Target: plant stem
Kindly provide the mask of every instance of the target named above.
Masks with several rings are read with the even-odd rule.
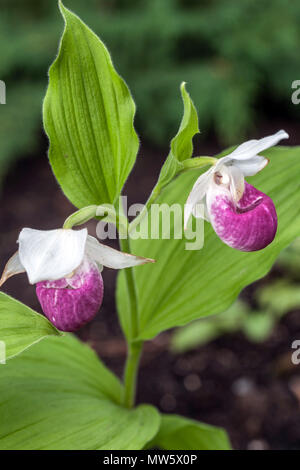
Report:
[[[128,354],[125,367],[124,380],[124,388],[123,403],[125,407],[131,408],[134,406],[135,400],[137,379],[139,363],[142,351],[143,342],[132,342],[128,344]]]
[[[210,165],[214,165],[217,161],[218,160],[214,157],[193,157],[182,162],[182,170],[179,172],[181,173],[185,171],[196,169],[199,169],[205,166]]]
[[[138,311],[137,292],[136,287],[135,274],[133,268],[126,268],[124,271],[125,275],[128,293],[130,305],[131,315],[131,326],[130,337],[133,341],[137,337],[139,330],[139,318]],[[121,238],[119,240],[121,250],[127,253],[131,253],[129,239]]]
[[[134,341],[139,332],[139,317],[135,274],[133,268],[128,268],[124,269],[130,305],[131,319],[130,341],[128,343],[128,352],[125,366],[124,381],[124,389],[123,402],[124,406],[130,408],[134,406],[135,400],[137,378],[139,362],[142,350],[143,342],[138,342]],[[120,238],[119,240],[122,251],[130,253],[130,244],[128,238]]]

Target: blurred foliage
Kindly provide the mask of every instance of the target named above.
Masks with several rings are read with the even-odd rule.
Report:
[[[275,270],[284,271],[284,280],[282,277],[260,285],[255,292],[254,297],[255,308],[251,307],[249,303],[240,298],[226,311],[218,315],[205,319],[198,320],[176,330],[171,341],[171,350],[176,353],[181,353],[195,348],[205,344],[227,333],[232,333],[240,331],[251,341],[258,342],[266,340],[272,333],[274,327],[283,315],[294,310],[300,309],[300,238],[294,241],[291,245],[280,254],[275,266]]]
[[[177,127],[181,110],[181,102],[178,90],[181,81],[187,81],[189,90],[199,111],[201,129],[213,129],[224,143],[233,143],[241,139],[246,130],[250,132],[254,119],[268,116],[268,103],[273,103],[269,115],[277,108],[288,117],[297,112],[296,106],[291,105],[291,82],[299,77],[300,59],[298,48],[300,41],[300,4],[292,0],[198,0],[79,0],[65,0],[65,5],[80,15],[101,37],[110,49],[118,70],[130,85],[138,106],[137,125],[139,132],[156,144],[167,143]],[[47,70],[57,51],[57,39],[62,31],[62,22],[55,0],[1,0],[0,37],[0,78],[7,83],[7,106],[0,106],[0,154],[1,174],[5,171],[9,161],[18,155],[36,151],[38,147],[38,130],[41,123],[41,103],[47,84]]]
[[[286,249],[280,254],[277,260],[277,266],[285,272],[285,276],[290,275],[288,276],[300,282],[300,238],[298,238]]]
[[[299,285],[286,281],[276,281],[258,290],[257,295],[258,309],[253,309],[244,301],[240,299],[233,304],[227,311],[208,319],[199,320],[175,331],[171,344],[171,350],[177,353],[181,353],[205,344],[227,333],[233,333],[241,330],[250,341],[259,342],[266,340],[271,334],[275,324],[285,313],[300,308],[300,290]]]

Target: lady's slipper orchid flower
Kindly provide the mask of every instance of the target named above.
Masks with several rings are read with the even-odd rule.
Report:
[[[61,229],[46,231],[24,228],[21,232],[18,239],[19,249],[7,263],[0,281],[0,286],[9,278],[14,275],[23,272],[27,273],[30,284],[36,284],[36,292],[43,310],[48,319],[61,331],[75,331],[94,318],[102,303],[104,287],[101,272],[104,266],[116,269],[120,269],[153,262],[153,260],[123,253],[102,244],[95,238],[88,235],[87,229],[76,230],[68,229]]]
[[[289,137],[285,131],[281,130],[275,134],[258,140],[250,140],[237,147],[233,152],[217,160],[216,164],[198,178],[189,196],[185,206],[185,228],[192,213],[196,217],[202,217],[211,223],[216,233],[222,241],[231,247],[243,251],[256,251],[264,248],[273,241],[277,228],[277,215],[272,199],[249,184],[243,178],[254,175],[263,169],[269,161],[259,153],[275,145],[281,140]],[[205,210],[200,213],[200,208]]]

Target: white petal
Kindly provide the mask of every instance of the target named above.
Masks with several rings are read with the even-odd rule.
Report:
[[[117,269],[121,269],[135,266],[140,265],[151,262],[155,262],[155,260],[141,257],[130,254],[124,253],[102,244],[95,238],[91,236],[88,236],[86,246],[86,255],[93,259],[96,263],[110,268]]]
[[[255,156],[250,159],[246,160],[235,160],[234,162],[234,166],[238,167],[242,172],[245,177],[249,176],[253,176],[262,170],[269,162],[270,161],[266,158],[261,156]]]
[[[202,218],[208,222],[210,222],[209,215],[207,210],[206,199],[206,194],[205,197],[200,201],[195,204],[197,205],[194,205],[192,213],[195,218]]]
[[[8,261],[5,267],[2,275],[0,281],[0,286],[1,286],[11,277],[17,274],[19,274],[25,272],[25,270],[22,264],[21,263],[19,256],[19,252],[16,252]]]
[[[36,230],[28,228],[24,228],[21,232],[18,240],[20,260],[26,271],[31,284],[47,280],[58,280],[70,274],[79,266],[83,259],[87,235],[87,229],[78,230],[64,229],[45,231]]]
[[[184,211],[184,229],[186,230],[189,218],[193,212],[197,213],[197,210],[194,209],[196,205],[202,203],[210,183],[211,177],[214,171],[215,171],[215,167],[213,166],[206,172],[200,175],[200,176],[196,181],[191,191],[185,204]]]
[[[276,145],[280,140],[289,138],[289,136],[284,130],[280,130],[275,134],[263,138],[258,140],[251,140],[244,143],[239,146],[231,153],[224,158],[224,160],[229,161],[230,159],[237,160],[247,160],[258,155],[261,152],[271,147]]]

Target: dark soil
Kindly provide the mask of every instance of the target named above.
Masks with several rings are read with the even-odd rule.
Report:
[[[296,339],[300,339],[300,312],[289,312],[277,326],[270,339],[262,344],[251,343],[241,334],[226,335],[208,345],[179,356],[171,354],[168,349],[171,332],[164,333],[145,345],[139,378],[138,402],[147,402],[155,405],[163,412],[180,414],[212,424],[222,426],[229,432],[234,448],[239,449],[300,449],[300,366],[293,366],[291,360],[291,344]],[[52,174],[46,158],[46,141],[41,142],[42,151],[39,158],[29,157],[19,163],[6,179],[0,203],[1,234],[0,251],[1,268],[16,249],[15,241],[21,228],[25,226],[41,229],[58,228],[73,209],[60,190]],[[114,298],[115,272],[106,268],[104,272],[105,292],[104,303],[97,318],[79,332],[79,337],[90,344],[99,354],[105,363],[121,377],[126,351],[126,347],[118,322]],[[150,191],[159,170],[164,153],[147,150],[143,150],[125,192],[129,197],[129,202],[143,202]],[[29,286],[23,274],[8,281],[4,288],[6,292],[41,312],[33,287]],[[256,285],[247,288],[245,295],[250,302]],[[218,148],[206,146],[204,154],[212,153]],[[89,223],[89,232],[95,235],[95,224]]]

